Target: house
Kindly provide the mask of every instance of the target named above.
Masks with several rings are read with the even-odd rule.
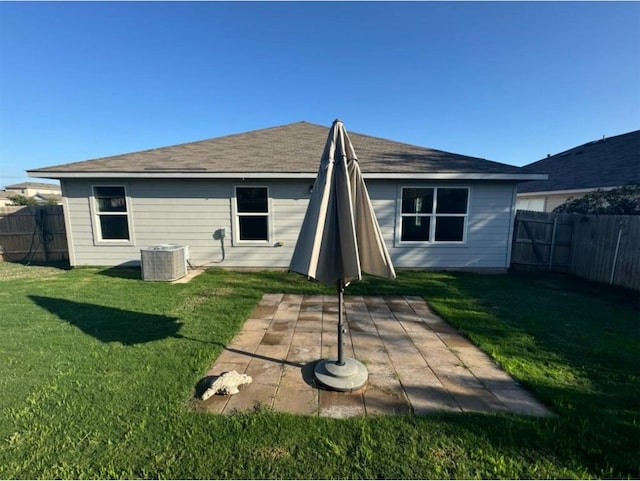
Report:
[[[325,127],[305,122],[297,123],[127,154],[30,170],[29,176],[59,179],[61,183],[71,265],[117,266],[139,264],[142,249],[158,244],[187,245],[191,266],[221,266],[233,268],[288,268],[309,199],[329,130]],[[509,265],[517,182],[544,179],[546,175],[533,173],[513,166],[349,132],[381,229],[396,268],[479,269],[505,270]]]
[[[61,202],[61,191],[60,186],[56,184],[32,182],[26,182],[7,186],[0,192],[0,205],[13,205],[14,203],[9,198],[20,194],[21,195],[28,198],[32,198],[38,203],[57,203]]]
[[[60,195],[61,191],[60,186],[56,184],[33,182],[26,182],[22,183],[5,186],[5,191],[9,191],[13,195],[23,195],[26,197],[31,197],[39,195]]]
[[[10,191],[2,190],[0,190],[0,207],[10,206],[14,204],[14,202],[9,198],[16,194],[14,194]]]
[[[640,130],[590,142],[524,166],[539,172],[549,173],[549,179],[523,183],[518,186],[517,209],[550,212],[570,198],[579,198],[592,191],[599,189],[610,189],[630,184],[640,184]]]

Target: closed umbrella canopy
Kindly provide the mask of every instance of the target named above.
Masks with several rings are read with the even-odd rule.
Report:
[[[344,357],[343,340],[343,296],[344,286],[354,279],[360,280],[363,272],[386,278],[395,278],[395,272],[381,233],[358,163],[354,149],[341,121],[337,120],[333,123],[321,160],[320,167],[290,265],[290,270],[307,276],[326,284],[336,283],[339,299],[338,322],[338,359],[324,359],[317,363],[314,372],[317,380],[327,387],[341,391],[355,390],[364,386],[368,378],[367,370],[363,364],[354,359]]]
[[[352,280],[361,278],[362,272],[388,278],[395,278],[395,272],[381,233],[357,160],[357,156],[342,122],[336,119],[330,131],[306,213],[290,265],[290,270],[307,276],[326,284],[333,284],[340,280],[346,284]]]

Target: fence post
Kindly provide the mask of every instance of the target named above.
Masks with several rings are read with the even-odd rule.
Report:
[[[553,257],[556,237],[557,221],[558,220],[557,216],[554,216],[553,221],[552,233],[551,238],[550,250],[549,254],[548,271],[552,270]]]
[[[613,286],[613,283],[616,267],[619,250],[623,227],[623,223],[621,222],[620,221],[619,226],[617,240],[615,250],[612,266],[609,284]]]

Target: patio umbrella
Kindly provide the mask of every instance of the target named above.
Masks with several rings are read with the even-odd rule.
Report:
[[[363,272],[386,278],[395,278],[395,272],[387,250],[360,170],[355,152],[341,120],[335,120],[330,130],[308,206],[290,264],[290,270],[307,276],[325,284],[336,284],[339,302],[338,319],[338,354],[336,359],[323,359],[316,364],[315,378],[327,387],[341,391],[348,391],[358,389],[366,384],[368,377],[367,369],[358,361],[344,356],[343,296],[344,288],[353,280],[360,280]]]

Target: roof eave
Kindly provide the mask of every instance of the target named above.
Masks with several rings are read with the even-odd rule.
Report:
[[[462,172],[441,172],[439,173],[363,173],[364,179],[387,179],[410,180],[414,179],[419,180],[494,180],[517,181],[544,180],[548,180],[548,174],[516,173],[490,173],[470,172],[466,173]]]
[[[107,178],[174,179],[313,179],[318,175],[314,172],[185,172],[152,171],[138,172],[109,172],[67,171],[63,172],[55,171],[38,170],[26,172],[30,177],[58,179]],[[548,174],[516,173],[445,172],[417,173],[363,173],[364,179],[379,180],[493,180],[518,181],[547,180]]]
[[[562,195],[583,194],[591,192],[598,190],[607,191],[623,187],[623,185],[616,186],[587,187],[584,188],[572,189],[547,190],[545,191],[538,191],[518,192],[517,195],[518,197],[527,196],[535,196],[558,195]]]

